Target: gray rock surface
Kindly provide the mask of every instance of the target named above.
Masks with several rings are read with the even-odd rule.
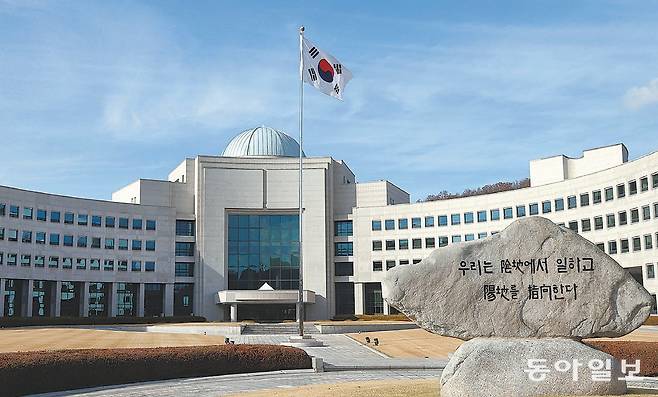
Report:
[[[640,326],[650,314],[652,296],[613,259],[584,238],[541,217],[530,217],[517,220],[500,233],[481,240],[456,244],[435,250],[420,263],[398,266],[388,271],[383,284],[383,295],[387,302],[408,316],[423,328],[434,333],[468,340],[477,337],[565,337],[578,338],[601,337],[617,337],[628,333]],[[558,260],[569,264],[570,258],[574,260],[573,267],[562,273],[557,272]],[[470,270],[459,270],[463,262]],[[546,266],[538,266],[545,258]],[[583,270],[590,267],[592,271]]]
[[[440,381],[442,397],[468,397],[507,396],[522,397],[527,396],[620,395],[626,393],[626,383],[620,370],[620,363],[610,355],[594,349],[574,340],[554,338],[530,339],[496,338],[477,338],[463,344],[455,353],[444,370]],[[610,381],[592,381],[592,370],[587,366],[593,359],[605,361],[610,360]],[[537,364],[548,370],[543,380],[531,380],[539,378],[540,374],[530,374],[525,370],[531,370],[527,360],[547,360]],[[577,381],[573,377],[573,365],[575,359],[577,366]],[[561,359],[571,363],[572,367],[564,372],[567,367]],[[555,363],[562,371],[555,370]]]

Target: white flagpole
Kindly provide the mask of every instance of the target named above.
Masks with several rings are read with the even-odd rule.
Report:
[[[303,162],[302,158],[303,152],[303,80],[303,42],[304,26],[299,27],[299,55],[300,59],[299,72],[299,157],[299,278],[298,301],[298,311],[299,333],[300,338],[304,336],[304,327],[305,309],[303,299],[303,223],[303,199],[302,195],[303,177]]]

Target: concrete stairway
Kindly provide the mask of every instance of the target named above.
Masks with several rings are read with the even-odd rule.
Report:
[[[241,335],[296,335],[298,332],[298,324],[294,323],[273,323],[271,324],[249,324],[245,325]],[[319,334],[319,332],[315,325],[306,323],[304,326],[304,334]]]

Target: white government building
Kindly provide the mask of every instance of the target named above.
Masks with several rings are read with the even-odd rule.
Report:
[[[299,264],[298,219],[298,143],[286,134],[265,126],[244,131],[232,139],[220,156],[200,156],[186,159],[163,180],[141,179],[113,193],[111,201],[69,197],[0,186],[0,316],[123,316],[200,315],[212,320],[277,320],[294,318]],[[495,234],[520,217],[540,215],[579,233],[616,259],[655,297],[658,290],[658,152],[630,161],[624,144],[586,150],[579,159],[562,155],[530,161],[530,187],[493,194],[410,204],[408,193],[388,181],[359,183],[345,162],[328,157],[304,157],[304,295],[308,319],[325,319],[348,314],[387,314],[395,311],[382,300],[381,281],[386,271],[394,266],[418,262],[434,249]]]

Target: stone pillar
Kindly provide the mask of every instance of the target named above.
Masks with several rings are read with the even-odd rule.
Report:
[[[34,280],[29,279],[24,281],[24,291],[25,289],[24,298],[25,296],[24,303],[24,307],[22,311],[26,317],[32,317],[33,302],[33,298]]]
[[[109,305],[108,316],[111,317],[115,317],[117,316],[118,308],[118,287],[119,283],[115,282],[112,282],[110,288],[110,298],[108,303]]]
[[[80,288],[80,304],[81,310],[80,317],[89,317],[89,296],[90,282],[79,282]]]
[[[52,283],[51,298],[52,296],[51,307],[51,315],[54,317],[61,317],[61,297],[62,281],[56,281]]]
[[[383,309],[384,315],[389,315],[390,313],[390,307],[386,301],[383,301]]]
[[[165,286],[164,300],[165,298],[164,306],[165,316],[174,316],[174,283],[166,283]]]
[[[354,311],[355,315],[364,315],[364,283],[354,283],[354,302],[355,306]]]
[[[145,284],[140,282],[137,300],[137,306],[136,315],[139,317],[144,317],[145,313]]]
[[[230,321],[233,322],[237,322],[238,320],[238,307],[237,303],[234,303],[230,305]]]
[[[5,289],[6,279],[4,278],[0,278],[0,317],[4,317],[5,313],[4,314],[5,298]]]

